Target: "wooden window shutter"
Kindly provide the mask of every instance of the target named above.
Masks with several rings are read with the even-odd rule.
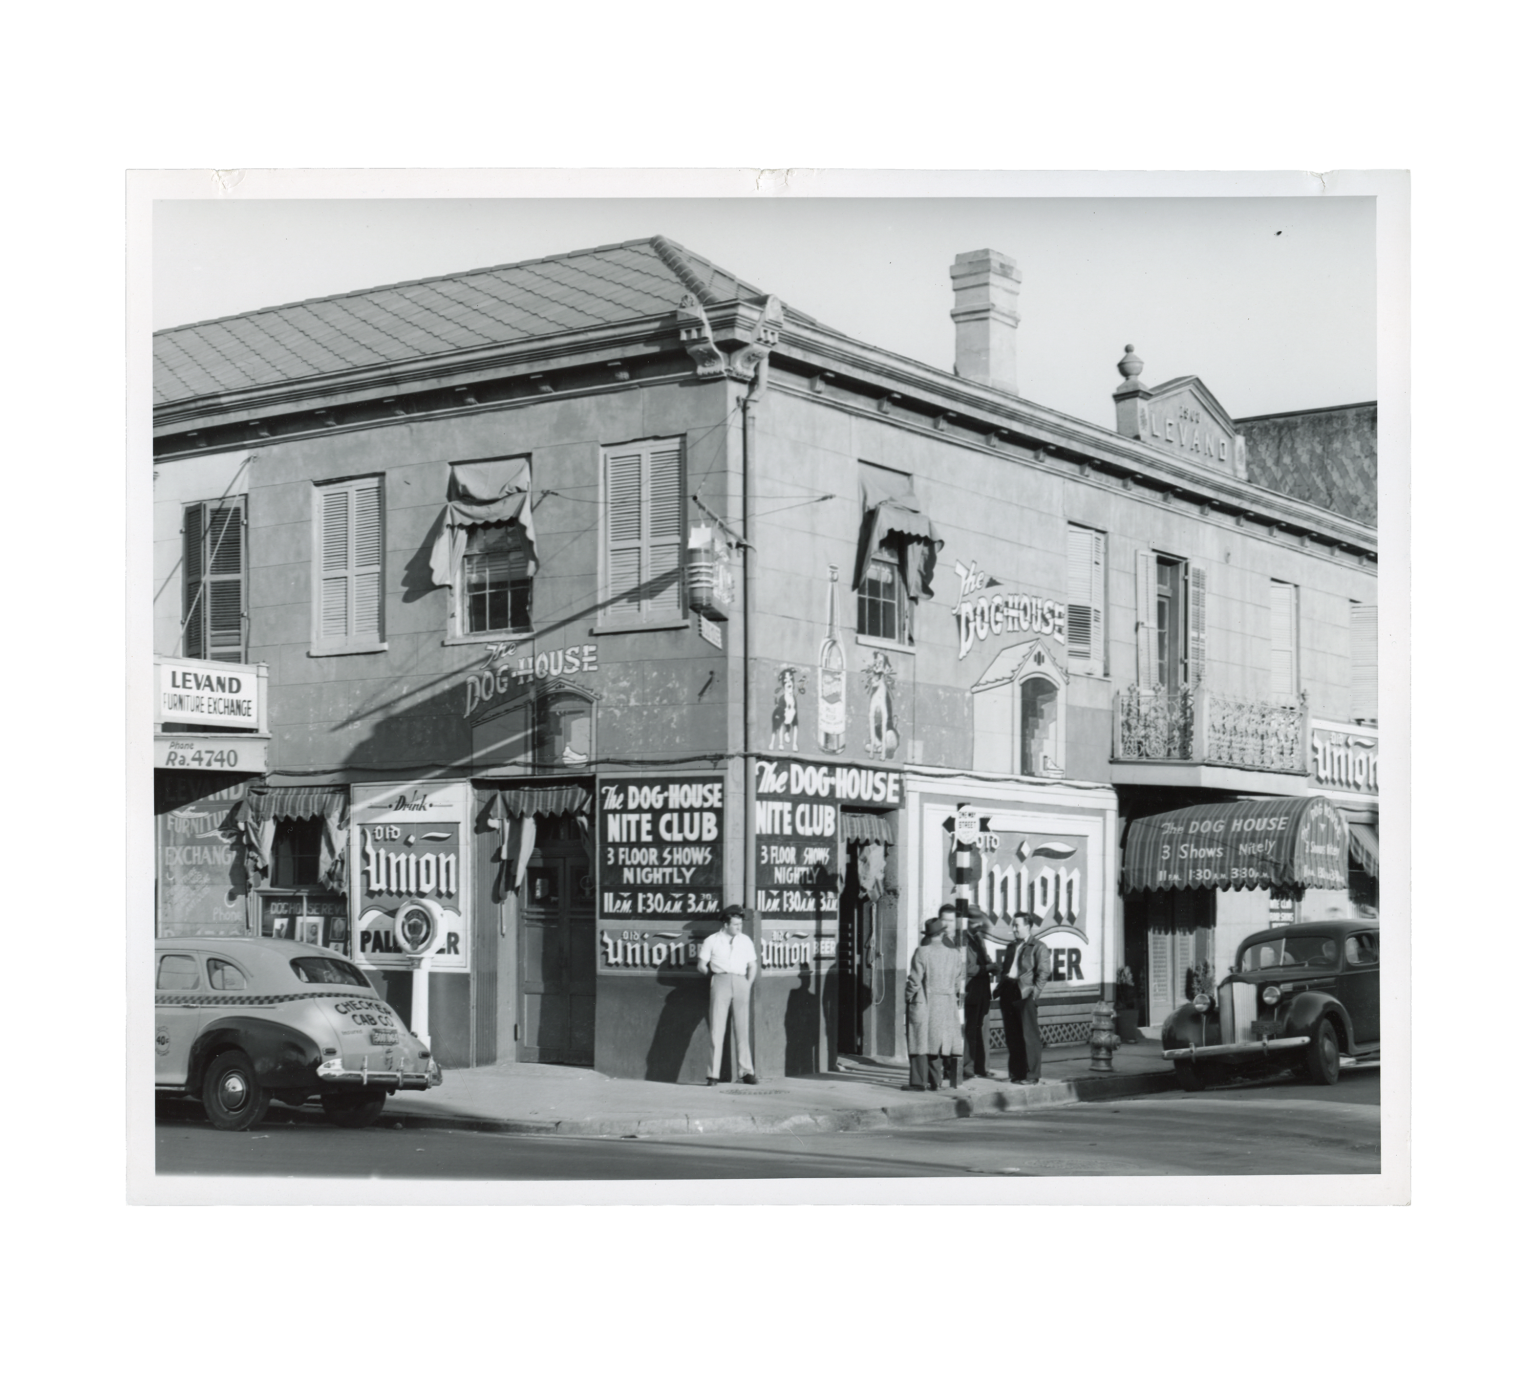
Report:
[[[681,448],[673,443],[668,447],[654,450],[650,457],[646,582],[648,591],[645,613],[647,617],[660,617],[680,613],[683,524]],[[663,589],[657,586],[670,572],[678,578]]]
[[[1156,649],[1156,594],[1157,564],[1155,554],[1149,550],[1141,550],[1136,553],[1136,624],[1137,680],[1139,685],[1151,686],[1157,683]]]
[[[1189,591],[1188,635],[1189,641],[1189,681],[1191,685],[1203,685],[1206,677],[1207,640],[1208,574],[1204,565],[1192,562],[1188,565]]]
[[[184,510],[183,551],[185,589],[183,646],[187,657],[241,663],[245,655],[245,541],[243,500],[193,504]]]
[[[1272,699],[1288,702],[1296,697],[1296,639],[1295,635],[1296,587],[1286,582],[1270,581],[1270,658]]]
[[[1105,534],[1091,529],[1068,525],[1068,587],[1067,640],[1069,657],[1083,660],[1089,673],[1099,675],[1103,674]]]
[[[203,628],[205,602],[202,583],[203,571],[203,533],[204,506],[200,503],[185,507],[183,526],[183,561],[184,587],[182,648],[186,658],[201,659],[205,656]]]
[[[639,451],[609,456],[607,485],[609,614],[619,619],[640,617],[642,610],[644,504],[643,455]]]
[[[1350,607],[1350,659],[1351,663],[1350,714],[1352,720],[1378,721],[1378,606],[1352,603]]]
[[[320,601],[319,637],[322,641],[345,640],[347,633],[348,581],[348,533],[351,493],[346,487],[331,487],[322,491]]]
[[[606,459],[607,579],[606,617],[618,622],[658,619],[681,613],[680,573],[683,535],[682,452],[677,441],[608,452]]]
[[[358,482],[325,486],[320,491],[317,639],[321,644],[371,646],[382,642],[382,580],[383,552],[381,479],[375,477]]]
[[[1092,618],[1090,660],[1090,669],[1099,675],[1107,675],[1106,640],[1107,571],[1106,534],[1094,531],[1093,539],[1091,582],[1092,602]]]
[[[352,522],[352,571],[353,581],[350,636],[361,643],[382,642],[382,576],[383,572],[382,497],[382,480],[376,479],[360,485],[354,491]]]

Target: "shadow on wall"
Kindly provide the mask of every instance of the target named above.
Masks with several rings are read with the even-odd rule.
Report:
[[[801,963],[798,984],[787,996],[784,1017],[784,1072],[786,1076],[810,1075],[817,1073],[817,1054],[819,1019],[819,1006],[810,965]]]
[[[708,982],[702,983],[693,975],[663,975],[659,981],[668,991],[660,1012],[646,1057],[645,1079],[670,1083],[678,1083],[688,1050],[699,1028],[707,1024]],[[728,1032],[722,1069],[731,1069],[732,1053]]]

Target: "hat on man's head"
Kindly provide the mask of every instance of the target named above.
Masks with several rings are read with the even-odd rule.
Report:
[[[933,917],[926,921],[923,934],[925,940],[944,934],[946,927],[941,917]]]
[[[722,922],[728,922],[734,918],[741,918],[744,923],[752,919],[752,912],[740,904],[730,904],[723,908],[720,915]]]

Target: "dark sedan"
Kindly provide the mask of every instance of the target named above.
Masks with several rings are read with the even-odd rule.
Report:
[[[1163,1052],[1184,1089],[1201,1090],[1218,1074],[1249,1068],[1262,1072],[1290,1068],[1319,1084],[1335,1084],[1342,1064],[1380,1058],[1380,989],[1379,926],[1372,920],[1304,922],[1259,932],[1243,940],[1232,969],[1213,995],[1202,993],[1168,1017],[1162,1027]]]

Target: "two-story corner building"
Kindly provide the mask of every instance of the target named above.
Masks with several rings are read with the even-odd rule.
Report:
[[[746,900],[763,968],[752,1008],[759,1071],[825,1070],[837,1053],[904,1056],[902,985],[924,919],[958,889],[989,912],[1039,911],[1057,962],[1043,1017],[1048,1034],[1079,1041],[1123,964],[1139,970],[1144,1022],[1227,933],[1309,884],[1306,906],[1346,906],[1336,811],[1307,801],[1264,847],[1332,861],[1333,872],[1267,874],[1260,890],[1212,890],[1208,877],[1123,877],[1127,823],[1210,802],[1322,797],[1307,754],[1318,722],[1361,738],[1351,698],[1352,607],[1375,608],[1372,524],[1253,480],[1242,435],[1196,378],[1147,389],[1128,350],[1111,431],[1020,399],[1013,366],[1017,269],[991,250],[955,261],[956,372],[946,373],[848,338],[661,237],[178,327],[156,335],[156,654],[265,672],[268,752],[259,777],[206,779],[229,860],[215,924],[316,939],[348,951],[452,1065],[511,1059],[576,1062],[635,1078],[702,1078],[706,987],[693,962],[722,902]],[[197,765],[165,764],[179,784],[158,809],[195,806]],[[160,926],[183,878],[162,856]],[[197,927],[199,903],[182,887],[175,925]],[[209,532],[240,534],[236,559]]]

